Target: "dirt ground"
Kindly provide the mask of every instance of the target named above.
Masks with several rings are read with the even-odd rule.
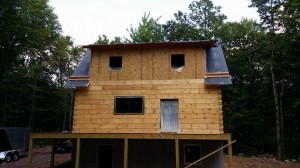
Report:
[[[261,158],[255,157],[247,158],[249,157],[234,156],[233,159],[234,164],[234,168],[300,168],[300,163],[295,163],[289,162],[291,163],[282,162],[267,158]],[[51,155],[51,148],[49,147],[44,147],[40,148],[34,148],[33,153],[32,167],[35,168],[45,168],[49,167]],[[4,162],[0,163],[0,168],[25,168],[27,167],[28,157],[22,157],[17,161],[6,163]],[[55,167],[58,168],[64,168],[68,167],[68,164],[64,164],[70,162],[71,158],[71,154],[56,154],[55,157]],[[226,155],[224,158],[225,164],[224,162],[225,168],[228,168],[228,161],[227,163],[228,158]]]
[[[247,157],[237,156],[233,156],[233,167],[236,168],[300,168],[300,164],[299,162],[295,163],[290,162],[290,163],[283,162],[279,161],[269,158],[265,158],[251,157],[252,158]],[[228,158],[226,155],[224,158],[224,167],[227,168],[228,168]]]
[[[49,147],[34,148],[33,151],[32,164],[32,168],[45,168],[49,167],[50,163],[51,155],[51,147],[47,146]],[[5,162],[0,163],[0,168],[27,168],[28,162],[28,157],[22,157],[17,161],[13,161],[9,163],[5,163]],[[55,167],[60,168],[61,168],[65,167],[65,163],[70,162],[71,158],[71,154],[69,153],[65,153],[67,154],[55,154]]]

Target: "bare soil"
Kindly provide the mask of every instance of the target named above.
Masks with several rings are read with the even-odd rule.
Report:
[[[288,162],[290,163],[283,162],[270,158],[252,157],[251,157],[233,156],[233,167],[236,168],[300,168],[300,163],[298,162]],[[224,158],[224,167],[227,168],[228,168],[228,158],[226,155]]]
[[[300,163],[298,162],[289,162],[291,163],[281,162],[274,159],[267,158],[251,157],[233,156],[234,168],[300,168]],[[51,147],[43,147],[39,148],[34,148],[33,150],[32,167],[35,168],[45,168],[49,167],[50,163],[51,155]],[[71,156],[70,152],[65,154],[56,154],[55,157],[55,167],[58,168],[65,168],[69,167],[69,164],[71,160]],[[28,163],[28,157],[23,157],[18,160],[19,161],[14,161],[9,163],[5,163],[5,162],[0,163],[0,168],[26,168]],[[228,168],[228,158],[226,155],[224,158],[225,163],[224,161],[225,168]]]
[[[32,168],[47,168],[50,166],[51,154],[51,148],[50,146],[46,146],[46,147],[35,148],[33,149],[32,158]],[[0,168],[27,168],[28,166],[28,156],[19,158],[19,160],[10,162],[11,163],[6,163],[4,162],[0,163]],[[57,168],[61,168],[65,167],[66,163],[70,163],[71,159],[71,155],[70,153],[66,153],[64,154],[55,154],[55,167]]]

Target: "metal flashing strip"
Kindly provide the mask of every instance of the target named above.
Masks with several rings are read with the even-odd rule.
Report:
[[[69,82],[68,80],[64,86],[65,87],[71,88],[80,87],[88,87],[88,86],[90,82],[89,80],[69,80]]]
[[[205,78],[205,85],[227,85],[232,84],[231,77],[231,76],[227,77],[215,77]]]

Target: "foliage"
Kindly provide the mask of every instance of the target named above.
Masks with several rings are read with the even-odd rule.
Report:
[[[48,4],[48,0],[28,0],[24,1],[14,0],[7,1],[1,0],[0,3],[0,67],[0,126],[13,126],[32,127],[34,131],[55,131],[62,130],[62,126],[64,113],[70,110],[70,104],[72,97],[73,90],[66,89],[62,88],[67,76],[69,76],[78,62],[83,51],[73,44],[71,37],[62,35],[61,27],[53,10]]]
[[[163,41],[162,28],[160,24],[158,23],[159,19],[155,19],[152,17],[150,17],[150,13],[146,14],[145,12],[143,17],[141,21],[139,24],[138,28],[133,28],[131,25],[131,28],[126,30],[130,33],[129,34],[131,39],[128,39],[128,41],[133,43],[150,42],[154,42]]]

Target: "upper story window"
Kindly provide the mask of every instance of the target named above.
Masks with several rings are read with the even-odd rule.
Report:
[[[114,112],[114,114],[143,114],[144,110],[144,98],[142,97],[115,97]]]
[[[172,69],[174,69],[183,68],[185,65],[185,55],[183,54],[172,54],[171,57],[171,65]]]
[[[122,66],[122,56],[110,56],[109,61],[109,70],[121,70]]]

